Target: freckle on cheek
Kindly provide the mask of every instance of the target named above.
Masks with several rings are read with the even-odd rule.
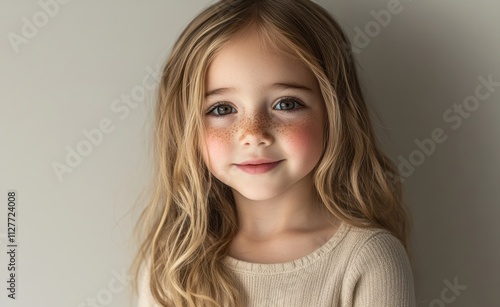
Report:
[[[232,136],[232,129],[210,129],[208,132],[208,146],[211,153],[211,158],[214,159],[223,155],[226,150]]]
[[[290,123],[281,123],[277,122],[271,123],[263,118],[259,118],[258,116],[252,119],[246,118],[236,125],[227,128],[211,129],[208,131],[209,139],[209,146],[214,156],[223,154],[228,150],[234,136],[239,135],[242,139],[247,133],[254,134],[260,133],[263,131],[275,131],[279,136],[277,137],[284,137],[284,141],[288,142],[296,148],[302,148],[318,141],[318,133],[315,120],[312,116]]]
[[[317,134],[314,130],[313,118],[307,118],[302,121],[287,125],[283,127],[283,134],[291,145],[296,148],[301,149],[308,146],[314,142],[317,138]]]

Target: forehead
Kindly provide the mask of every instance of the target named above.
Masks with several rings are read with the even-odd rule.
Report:
[[[206,85],[208,90],[218,87],[240,84],[250,85],[261,82],[264,83],[273,83],[279,81],[292,81],[298,83],[304,83],[311,86],[315,82],[315,78],[312,72],[303,62],[292,56],[290,52],[282,47],[272,47],[263,43],[256,31],[245,31],[229,41],[219,50],[210,64],[208,70],[206,77]]]

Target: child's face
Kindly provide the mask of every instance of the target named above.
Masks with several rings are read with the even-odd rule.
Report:
[[[290,57],[263,49],[253,33],[234,39],[219,52],[209,68],[206,83],[207,93],[222,88],[233,88],[229,90],[221,90],[207,97],[203,106],[207,148],[202,150],[204,159],[213,175],[244,197],[253,200],[263,200],[273,198],[292,188],[297,188],[312,184],[312,170],[318,162],[323,150],[323,130],[326,112],[317,81],[312,72],[302,63]],[[252,166],[242,167],[241,164],[254,159],[267,159],[281,162],[254,167]],[[273,84],[297,84],[308,89],[292,88]],[[216,102],[222,104],[214,109]]]

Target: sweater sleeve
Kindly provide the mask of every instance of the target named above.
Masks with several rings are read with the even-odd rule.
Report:
[[[398,239],[387,231],[381,231],[371,235],[360,248],[357,254],[353,257],[352,268],[349,272],[352,289],[352,307],[364,307],[368,306],[373,307],[416,307],[413,275],[410,263],[404,247]]]

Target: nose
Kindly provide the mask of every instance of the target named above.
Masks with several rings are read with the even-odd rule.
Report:
[[[251,117],[247,117],[242,120],[240,124],[240,143],[245,146],[268,146],[272,144],[274,140],[270,132],[270,121],[268,117],[261,113],[255,112]]]

